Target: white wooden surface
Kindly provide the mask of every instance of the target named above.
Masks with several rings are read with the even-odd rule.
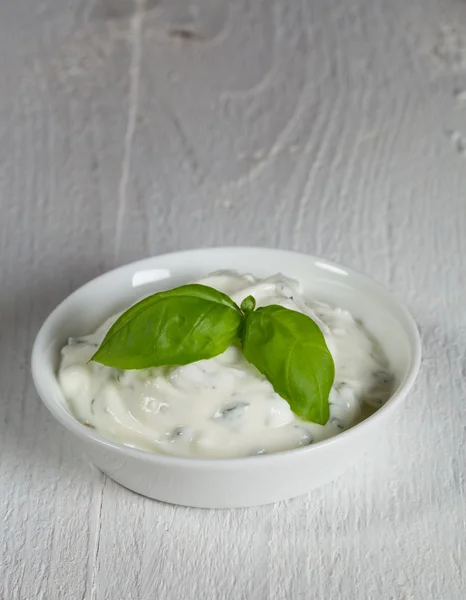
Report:
[[[61,599],[132,600],[432,599],[459,600],[466,597],[465,465],[466,381],[466,3],[455,0],[265,0],[229,2],[225,0],[1,0],[0,15],[0,597],[5,600]],[[378,449],[340,479],[306,497],[268,507],[234,511],[203,511],[163,505],[137,496],[106,479],[79,456],[35,395],[29,372],[30,345],[43,319],[62,298],[87,280],[112,267],[147,255],[213,244],[253,244],[298,249],[340,260],[377,278],[408,302],[420,325],[424,346],[423,368],[415,390],[395,423],[380,439]]]

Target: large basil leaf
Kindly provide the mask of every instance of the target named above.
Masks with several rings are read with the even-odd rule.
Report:
[[[293,412],[304,420],[324,425],[329,420],[329,394],[334,380],[335,370],[332,356],[327,347],[324,337],[316,323],[304,314],[275,305],[257,309],[247,314],[241,336],[244,356],[272,383],[274,390],[288,402]]]
[[[210,287],[197,284],[190,284],[152,295],[135,304],[118,318],[106,335],[100,347],[91,359],[105,365],[125,369],[139,369],[167,365],[182,365],[213,357],[225,351],[237,338],[243,317],[239,307],[226,295]]]

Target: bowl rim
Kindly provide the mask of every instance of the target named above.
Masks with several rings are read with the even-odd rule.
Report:
[[[31,371],[36,390],[41,400],[59,423],[86,443],[92,443],[131,458],[155,464],[202,469],[209,469],[213,467],[228,468],[265,466],[269,462],[284,461],[314,453],[359,435],[397,409],[412,387],[418,374],[421,363],[422,348],[419,330],[408,308],[383,285],[370,277],[357,270],[337,262],[302,252],[257,246],[214,246],[184,250],[152,256],[117,267],[101,274],[80,286],[60,302],[51,312],[40,327],[33,344],[31,359]],[[319,267],[329,270],[343,271],[348,275],[360,278],[379,290],[393,303],[405,318],[407,329],[407,337],[412,348],[412,359],[405,376],[394,393],[389,398],[386,403],[372,414],[352,427],[330,438],[306,446],[258,456],[219,458],[184,457],[152,452],[122,444],[106,438],[94,430],[82,424],[64,407],[49,399],[46,386],[42,381],[39,365],[43,341],[55,318],[72,296],[84,289],[126,270],[135,270],[155,260],[182,258],[187,255],[206,252],[220,251],[225,252],[260,252],[281,255],[290,259],[299,257],[307,259]],[[64,405],[66,400],[63,395]]]

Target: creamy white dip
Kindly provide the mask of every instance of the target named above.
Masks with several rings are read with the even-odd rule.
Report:
[[[88,361],[118,316],[113,316],[91,335],[71,339],[63,349],[58,375],[60,384],[71,410],[77,419],[106,437],[131,447],[178,456],[219,458],[247,456],[281,451],[307,445],[334,436],[351,427],[384,403],[391,394],[392,379],[387,362],[378,344],[348,311],[304,298],[297,282],[279,275],[263,280],[230,272],[213,273],[198,282],[215,288],[229,295],[239,304],[246,296],[253,295],[258,307],[277,304],[309,315],[321,328],[335,363],[335,380],[330,396],[330,419],[325,426],[303,421],[293,414],[288,403],[275,392],[271,384],[251,365],[245,360],[239,348],[232,347],[217,357],[184,366],[124,371]]]

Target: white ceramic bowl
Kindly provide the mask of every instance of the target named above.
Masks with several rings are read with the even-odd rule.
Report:
[[[408,311],[381,286],[365,276],[340,265],[307,255],[278,250],[254,248],[214,248],[175,253],[148,259],[125,266],[100,276],[77,290],[58,306],[46,320],[36,338],[32,354],[32,373],[37,390],[44,403],[56,418],[80,444],[90,460],[107,475],[125,487],[152,498],[180,505],[211,508],[242,507],[269,503],[303,494],[333,479],[341,473],[374,443],[387,422],[400,406],[413,384],[420,365],[421,345],[417,328]],[[141,297],[162,289],[171,288],[220,269],[230,269],[265,277],[280,272],[301,282],[307,296],[349,309],[355,316],[360,318],[380,342],[389,360],[396,379],[396,390],[388,402],[372,416],[349,430],[331,439],[302,448],[263,456],[219,460],[179,458],[132,449],[108,440],[81,424],[71,415],[56,378],[60,350],[69,337],[90,333],[109,316],[126,307]]]

